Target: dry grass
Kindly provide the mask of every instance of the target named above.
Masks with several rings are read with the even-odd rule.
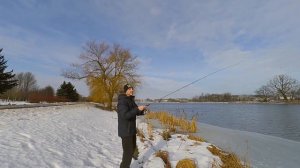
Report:
[[[151,140],[153,140],[153,126],[149,123],[148,122],[147,127],[149,138]]]
[[[137,136],[139,136],[141,142],[144,142],[145,141],[145,137],[144,133],[141,129],[137,129]]]
[[[219,168],[220,167],[218,162],[215,158],[212,163],[211,168]]]
[[[160,135],[162,136],[164,140],[168,141],[171,137],[171,134],[169,130],[164,130],[162,134]]]
[[[197,167],[195,161],[191,159],[183,159],[181,160],[177,163],[176,168],[196,168]]]
[[[240,159],[233,153],[227,153],[212,145],[211,145],[208,147],[207,148],[212,154],[217,156],[220,157],[221,160],[223,164],[222,163],[221,168],[250,168],[250,165],[248,164],[243,165]],[[214,161],[213,165],[215,166],[216,163]]]
[[[188,139],[189,139],[201,142],[206,142],[204,139],[198,136],[197,136],[190,134],[188,135]]]
[[[166,112],[149,112],[151,113],[147,113],[145,117],[147,119],[158,119],[161,123],[163,125],[167,128],[174,132],[176,131],[176,127],[178,127],[183,131],[189,133],[195,133],[197,130],[197,122],[195,117],[190,121],[187,120],[182,117],[180,118],[170,114]]]
[[[155,153],[156,158],[157,157],[159,157],[164,161],[165,165],[165,168],[171,168],[171,164],[169,160],[169,156],[167,151],[163,151],[159,150],[159,151]]]

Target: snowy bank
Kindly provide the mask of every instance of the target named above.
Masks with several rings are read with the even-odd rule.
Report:
[[[16,168],[31,167],[43,168],[82,167],[115,168],[119,167],[121,161],[122,153],[121,139],[117,135],[117,114],[114,112],[109,112],[96,108],[89,104],[82,104],[78,105],[69,105],[53,107],[48,107],[0,110],[0,168],[12,167]],[[158,129],[153,131],[153,140],[138,141],[140,155],[138,160],[133,162],[131,167],[135,168],[140,167],[149,168],[158,167],[162,167],[163,163],[161,159],[154,156],[154,152],[158,150],[165,150],[169,152],[170,160],[173,167],[180,159],[187,158],[191,158],[195,160],[199,167],[210,167],[212,162],[220,158],[212,155],[206,148],[210,143],[196,143],[195,141],[187,139],[185,135],[173,135],[169,141],[164,141],[159,134],[160,130]],[[147,126],[144,122],[137,125],[147,134]]]
[[[160,150],[165,151],[169,154],[169,159],[172,167],[175,167],[179,160],[186,159],[192,159],[196,163],[197,167],[210,168],[214,162],[220,164],[221,162],[220,158],[216,156],[212,155],[212,153],[206,148],[212,144],[209,143],[196,141],[188,139],[187,135],[177,134],[173,134],[168,141],[164,140],[161,135],[163,131],[162,129],[154,129],[152,135],[153,133],[153,140],[150,139],[148,125],[145,123],[139,123],[138,126],[141,129],[145,136],[144,142],[143,143],[138,136],[138,147],[140,154],[139,159],[132,164],[132,167],[155,168],[163,168],[164,163],[163,163],[162,159],[156,157],[154,154]]]

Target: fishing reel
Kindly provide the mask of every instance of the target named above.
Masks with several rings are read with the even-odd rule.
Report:
[[[147,106],[146,107],[143,112],[145,114],[149,113],[150,111],[151,110],[147,107],[151,104],[147,104],[143,106]]]
[[[144,109],[143,113],[144,111],[144,115],[145,114],[149,113],[151,111],[147,108],[145,109]]]

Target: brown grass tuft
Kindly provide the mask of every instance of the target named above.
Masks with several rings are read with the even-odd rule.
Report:
[[[224,163],[221,166],[221,168],[250,168],[249,164],[247,164],[243,165],[238,157],[238,156],[233,153],[228,153],[221,150],[213,145],[211,145],[206,148],[214,155],[219,156],[221,160]],[[215,164],[214,162],[213,164]]]
[[[189,133],[188,139],[189,139],[201,142],[205,142],[206,141],[202,138],[201,137],[190,134]]]
[[[177,163],[176,168],[196,168],[197,167],[195,161],[191,159],[183,159],[181,160]]]
[[[157,157],[159,157],[164,161],[165,165],[165,168],[171,168],[171,164],[169,160],[169,156],[167,151],[163,151],[159,150],[159,151],[155,153],[156,158]]]
[[[168,130],[164,130],[162,134],[160,135],[162,136],[164,140],[168,141],[171,137],[170,131]]]
[[[148,127],[147,128],[150,141],[151,140],[153,140],[153,126],[149,123],[148,122]]]
[[[141,129],[137,129],[137,136],[139,136],[141,142],[144,142],[145,140],[145,136],[142,130]]]

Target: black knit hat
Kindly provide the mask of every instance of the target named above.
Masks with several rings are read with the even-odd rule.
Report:
[[[126,92],[129,88],[133,88],[133,86],[129,84],[125,84],[127,85],[124,85],[124,90],[125,94]]]

